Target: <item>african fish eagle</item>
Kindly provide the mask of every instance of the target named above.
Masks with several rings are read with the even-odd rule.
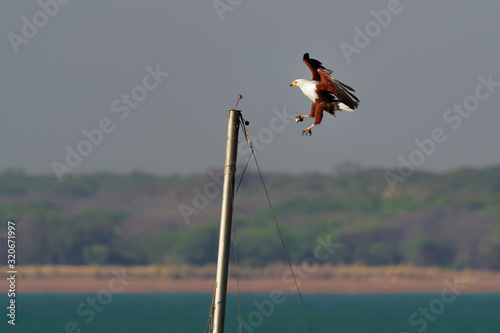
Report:
[[[312,72],[312,81],[302,79],[298,79],[292,82],[289,86],[298,86],[307,97],[312,100],[311,113],[308,115],[299,115],[295,117],[296,122],[302,122],[304,118],[314,117],[314,124],[302,130],[302,135],[312,135],[311,129],[315,126],[321,123],[323,115],[323,110],[335,116],[335,111],[344,110],[352,113],[358,106],[359,100],[352,92],[356,92],[351,87],[333,78],[331,75],[333,71],[325,68],[319,60],[309,58],[309,53],[303,54],[303,61]]]

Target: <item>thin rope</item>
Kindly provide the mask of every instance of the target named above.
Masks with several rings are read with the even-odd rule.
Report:
[[[236,197],[236,195],[241,184],[246,171],[249,164],[251,157],[251,153],[248,158],[243,171],[242,170],[242,174],[234,194]]]
[[[307,312],[305,304],[302,297],[290,259],[286,247],[284,240],[282,236],[276,216],[268,193],[258,162],[256,157],[250,137],[246,128],[246,124],[242,116],[241,118],[240,116],[243,129],[248,143],[251,150],[251,156],[253,155],[260,178],[271,210],[273,217],[284,251],[290,270],[292,274],[297,291],[311,332],[313,333],[312,326]]]
[[[236,194],[237,193],[235,193],[232,199],[231,205],[232,207],[232,213],[233,235],[233,242],[234,246],[235,262],[236,274],[237,290],[238,310],[239,318],[238,316],[239,321],[240,333],[242,329],[241,310],[240,296],[239,279],[238,263],[237,258],[237,251],[236,230],[236,225],[234,215],[234,198]],[[243,178],[244,173],[243,171],[242,178]],[[233,182],[231,186],[234,186]],[[246,171],[246,166],[245,169]]]
[[[233,234],[234,240],[235,260],[236,274],[237,290],[238,310],[239,315],[240,333],[242,329],[241,310],[240,296],[239,279],[238,265],[237,256],[237,250],[236,235],[234,215],[233,216]]]
[[[213,330],[213,317],[215,308],[214,306],[216,290],[216,287],[214,287],[213,297],[212,300],[209,312],[209,317],[206,324],[204,332],[205,333],[207,332],[207,327],[210,327],[208,332],[212,332]]]
[[[235,259],[236,276],[237,288],[237,293],[239,320],[240,333],[242,332],[241,306],[240,297],[239,278],[239,274],[237,256],[237,252],[236,229],[236,224],[234,216],[234,199],[236,195],[241,184],[245,174],[250,161],[251,156],[250,154],[243,170],[238,184],[234,192],[234,196],[232,202],[232,213],[233,235],[233,239]]]
[[[207,327],[209,327],[211,321],[211,317],[209,315],[209,317],[206,324],[204,331],[204,333],[208,332],[207,331]],[[208,331],[211,332],[211,331],[212,330]]]
[[[254,158],[264,190],[270,207],[275,223],[286,257],[291,272],[294,280],[295,285],[307,319],[310,330],[313,332],[312,326],[303,300],[292,266],[285,244],[276,218],[265,183],[259,166],[255,155],[253,149],[251,154],[255,157]]]

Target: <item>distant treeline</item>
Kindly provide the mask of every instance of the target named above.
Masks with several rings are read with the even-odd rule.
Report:
[[[392,189],[388,185],[383,170],[357,170],[328,175],[311,174],[300,176],[270,174],[264,175],[291,259],[298,264],[306,258],[337,264],[395,265],[404,264],[500,270],[500,166],[484,169],[463,169],[442,174],[416,172]],[[60,183],[53,175],[29,175],[19,170],[8,170],[0,174],[0,232],[5,236],[8,220],[16,221],[16,258],[18,265],[26,264],[104,265],[108,264],[131,265],[182,263],[200,265],[216,262],[220,197],[211,199],[209,205],[194,216],[192,223],[186,223],[178,207],[181,203],[191,205],[196,191],[214,179],[207,176],[182,177],[178,176],[163,177],[137,172],[126,175],[103,173],[68,177]],[[258,177],[250,171],[242,181],[236,198],[235,215],[238,257],[238,264],[245,266],[263,266],[285,260],[281,244]],[[0,235],[0,253],[7,253],[5,238]]]

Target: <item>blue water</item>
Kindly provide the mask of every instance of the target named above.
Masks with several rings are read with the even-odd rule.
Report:
[[[38,295],[16,295],[16,327],[7,324],[6,308],[8,300],[6,295],[0,296],[3,312],[1,316],[0,332],[23,332],[72,333],[89,332],[96,333],[123,332],[162,332],[203,333],[207,322],[212,294],[138,294],[42,294]],[[500,332],[500,295],[446,295],[446,299],[439,295],[315,295],[303,295],[314,332],[340,332],[344,333],[373,332],[425,332],[429,333],[436,332],[473,333]],[[242,294],[241,307],[243,322],[242,332],[248,333],[255,332],[310,332],[298,295]],[[227,303],[226,326],[225,332],[239,332],[237,300],[235,295],[229,295]]]

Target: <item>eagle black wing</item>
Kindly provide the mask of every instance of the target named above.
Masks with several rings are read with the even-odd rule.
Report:
[[[331,80],[333,85],[337,91],[337,96],[339,100],[339,101],[343,103],[353,110],[357,108],[360,101],[359,100],[353,93],[355,90],[349,86],[337,80],[332,77],[330,77]]]
[[[320,77],[317,71],[319,69],[323,69],[327,74],[331,74],[334,72],[328,69],[327,69],[323,66],[321,62],[315,59],[309,58],[309,53],[305,53],[303,56],[303,61],[308,67],[311,70],[313,78],[312,79],[319,82],[320,81]]]

